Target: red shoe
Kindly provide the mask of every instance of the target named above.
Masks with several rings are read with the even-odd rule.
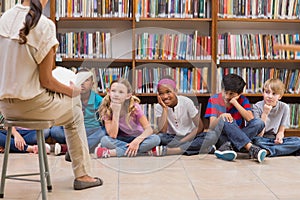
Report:
[[[149,149],[148,154],[150,156],[159,156],[159,146],[157,146],[153,147],[150,151]]]
[[[0,153],[4,153],[5,152],[5,148],[1,146],[0,147]]]
[[[153,150],[148,151],[148,154],[151,156],[165,156],[166,154],[167,149],[166,146],[156,146],[151,149]]]
[[[109,149],[108,149],[104,147],[96,147],[95,151],[94,153],[96,158],[106,158],[110,157],[110,153]]]

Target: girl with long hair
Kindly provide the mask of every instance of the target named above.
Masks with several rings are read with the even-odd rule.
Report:
[[[100,158],[114,156],[120,157],[125,156],[132,157],[137,155],[146,153],[159,144],[160,140],[158,136],[154,134],[149,122],[140,105],[139,106],[140,101],[136,96],[132,95],[132,88],[129,82],[125,79],[112,80],[108,93],[104,98],[100,107],[99,110],[100,117],[103,121],[108,135],[101,138],[100,146],[95,149],[95,157]]]

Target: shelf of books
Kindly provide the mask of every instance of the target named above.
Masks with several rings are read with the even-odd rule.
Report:
[[[68,17],[73,18],[71,17],[94,18],[131,18],[132,16],[133,5],[133,1],[129,0],[118,1],[110,0],[105,1],[99,0],[89,1],[91,0],[81,0],[73,1],[69,0],[65,1],[57,0],[52,0],[55,5],[55,14],[56,18],[64,17]]]
[[[93,0],[79,0],[73,1],[49,0],[45,10],[44,14],[54,21],[57,27],[57,37],[60,43],[57,54],[56,61],[57,65],[69,68],[76,68],[85,67],[90,68],[94,75],[95,83],[94,88],[98,90],[101,95],[105,95],[106,90],[113,79],[121,77],[127,78],[132,83],[135,93],[146,106],[149,117],[153,115],[153,103],[157,103],[156,94],[156,87],[159,79],[165,76],[172,76],[176,81],[179,94],[188,96],[194,100],[203,114],[210,95],[220,91],[222,76],[228,73],[236,73],[242,76],[247,83],[244,94],[248,97],[251,103],[261,100],[262,85],[268,78],[275,77],[279,78],[286,84],[286,92],[281,100],[290,105],[291,115],[291,127],[286,131],[287,135],[300,135],[299,122],[300,76],[300,52],[289,50],[275,49],[274,45],[285,45],[294,44],[300,41],[300,8],[300,0],[217,0],[176,0],[172,1],[162,0]],[[17,0],[10,1],[0,0],[0,16],[5,11],[21,1]]]
[[[17,4],[21,4],[22,0],[0,0],[0,18],[2,14],[7,10],[11,8]],[[46,6],[44,10],[43,9],[43,14],[48,17],[50,17],[50,1],[49,1]]]
[[[206,102],[211,92],[211,86],[212,44],[212,29],[212,0],[189,1],[191,0],[183,1],[175,0],[174,2],[168,1],[157,1],[137,0],[134,21],[134,37],[135,53],[134,57],[136,94],[143,100],[146,94],[150,97],[152,102],[156,102],[156,86],[158,82],[162,77],[169,76],[176,80],[179,93],[188,96],[193,96],[200,101]]]
[[[141,18],[153,18],[157,19],[162,18],[171,19],[176,18],[180,19],[197,18],[211,18],[212,14],[211,10],[212,10],[212,0],[201,0],[195,1],[189,0],[183,1],[177,0],[171,1],[163,0],[159,1],[153,0],[135,0],[134,2],[136,7],[135,12],[135,17],[138,21]]]
[[[52,0],[51,2],[54,9],[55,20],[57,27],[57,37],[60,43],[57,54],[56,61],[57,65],[71,68],[73,67],[78,68],[83,67],[90,68],[94,75],[95,84],[94,87],[100,94],[105,95],[106,91],[111,81],[117,78],[122,77],[132,81],[132,64],[133,60],[132,55],[132,1],[89,1],[85,0],[75,1],[66,1]]]
[[[238,18],[261,19],[299,19],[299,0],[264,0],[266,1],[258,0],[243,0],[239,1],[231,0],[218,0],[218,18],[231,18],[235,19]]]
[[[292,105],[300,98],[300,79],[299,75],[300,53],[288,50],[277,50],[273,48],[274,44],[293,44],[299,40],[300,27],[296,25],[300,22],[299,11],[299,0],[284,1],[274,0],[259,1],[255,0],[242,1],[226,0],[219,0],[215,5],[212,0],[182,1],[153,0],[93,1],[84,0],[78,1],[67,1],[51,0],[52,5],[58,32],[58,38],[61,44],[57,56],[57,64],[68,67],[90,67],[94,72],[98,82],[95,86],[103,95],[111,80],[118,77],[126,77],[131,81],[136,95],[140,97],[143,103],[149,104],[156,103],[156,86],[159,79],[165,76],[171,76],[176,80],[179,93],[191,97],[204,108],[210,95],[220,91],[221,87],[220,83],[224,74],[231,73],[236,73],[242,76],[247,83],[245,93],[252,103],[261,99],[261,87],[265,80],[272,77],[277,77],[283,80],[286,86],[286,93],[282,100]],[[297,120],[293,118],[292,128],[297,128]],[[291,107],[291,114],[298,113],[297,108]]]
[[[294,102],[299,102],[300,94],[300,75],[299,70],[300,60],[300,52],[288,50],[276,50],[273,48],[274,44],[285,45],[294,44],[300,40],[299,36],[300,28],[297,24],[300,22],[299,7],[300,3],[299,0],[284,1],[276,0],[257,1],[257,0],[242,1],[224,0],[219,0],[216,24],[217,50],[217,54],[216,61],[218,66],[216,74],[217,84],[216,91],[220,91],[221,87],[220,82],[224,74],[236,73],[242,76],[247,83],[244,94],[248,97],[252,104],[262,99],[262,85],[268,78],[280,78],[285,84],[286,90],[282,100],[290,105],[291,119],[290,129],[287,130],[287,135],[296,135],[300,136],[299,123],[299,105]]]

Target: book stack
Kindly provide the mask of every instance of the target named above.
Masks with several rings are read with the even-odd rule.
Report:
[[[137,34],[137,40],[136,59],[164,60],[211,60],[211,36],[202,36],[198,35],[197,29],[193,34],[173,33],[158,34],[145,32],[146,33]]]
[[[299,116],[300,114],[300,104],[289,104],[290,110],[290,128],[299,128],[300,120]]]
[[[285,93],[296,94],[300,94],[300,73],[299,69],[272,68],[238,67],[226,67],[224,68],[217,68],[218,72],[217,72],[219,79],[222,80],[222,77],[225,75],[234,73],[239,75],[239,76],[243,77],[244,81],[246,82],[245,93],[261,93],[263,85],[265,81],[271,78],[277,78],[281,80],[285,85]],[[220,80],[217,85],[218,91],[221,91],[221,82]]]
[[[137,18],[211,18],[211,0],[137,0],[137,10],[135,14]]]
[[[98,91],[101,93],[106,93],[106,89],[110,87],[110,83],[114,80],[121,78],[125,79],[130,80],[129,74],[130,68],[127,66],[123,66],[125,67],[113,67],[115,68],[98,67],[98,68],[93,70],[97,79],[98,87]]]
[[[299,59],[299,52],[292,51],[288,50],[280,50],[276,51],[273,47],[274,44],[293,44],[299,40],[299,33],[293,34],[282,33],[280,34],[233,34],[226,32],[228,33],[220,34],[218,36],[218,53],[217,55],[218,59],[229,60],[227,59],[242,60],[272,60],[285,59],[290,60]]]
[[[159,80],[164,77],[168,76],[172,77],[175,81],[177,85],[176,87],[179,93],[184,93],[188,94],[197,93],[209,93],[208,84],[208,67],[193,67],[195,68],[182,67],[170,68],[172,67],[160,68],[151,68],[145,67],[136,69],[136,75],[135,73],[136,81],[136,93],[157,93],[157,85]]]
[[[56,0],[56,18],[58,19],[61,17],[101,17],[106,18],[104,17],[110,18],[114,17],[123,18],[128,18],[132,17],[132,8],[133,10],[132,0],[67,0],[63,1],[59,0]]]
[[[57,57],[62,58],[103,58],[107,59],[108,58],[112,58],[111,36],[111,32],[103,32],[97,31],[93,32],[81,31],[82,32],[77,32],[57,33],[57,37],[59,41],[59,47],[57,53]]]
[[[299,14],[299,0],[219,0],[219,8],[218,17],[223,18],[249,18],[254,19],[258,18],[269,19],[299,19],[300,15]]]

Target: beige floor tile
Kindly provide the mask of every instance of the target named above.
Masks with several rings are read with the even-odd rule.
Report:
[[[193,184],[198,195],[200,200],[273,200],[277,199],[275,195],[259,181],[256,180],[243,182],[242,181],[234,182],[235,181],[227,182],[223,182],[215,178],[215,183],[209,182],[208,184],[205,180],[201,181],[195,182]]]
[[[285,182],[287,181],[281,181],[279,178],[277,181],[273,181],[273,183],[266,183],[266,186],[281,200],[296,200],[300,199],[300,189],[299,191],[300,185],[300,181],[299,179],[294,181],[293,180],[291,181]]]
[[[201,156],[197,155],[192,157],[197,159],[189,159],[191,160],[182,159],[183,165],[187,168],[196,166],[202,169],[219,169],[223,170],[228,169],[234,169],[238,168],[239,169],[245,167],[243,163],[239,160],[237,160],[230,162],[218,159],[213,155],[205,155],[207,156],[199,155]]]
[[[145,184],[149,183],[149,184],[153,183],[155,185],[161,185],[182,184],[188,184],[189,182],[188,177],[187,177],[183,168],[179,169],[171,168],[167,169],[164,169],[150,173],[121,173],[120,176],[120,184],[126,183],[135,184]]]
[[[144,184],[129,184],[125,183],[127,184],[120,184],[120,200],[172,200],[176,199],[181,200],[194,200],[198,199],[197,195],[196,195],[191,184],[181,184],[177,183],[161,184],[154,183]]]
[[[258,181],[259,179],[251,170],[244,168],[239,169],[241,170],[231,169],[220,170],[218,169],[203,169],[197,170],[197,166],[193,168],[188,168],[186,172],[187,175],[191,181],[196,181],[203,180],[204,182],[213,184],[218,182],[230,185],[235,184],[233,185],[241,184],[239,183],[244,184],[248,183],[250,184],[254,181]]]
[[[7,180],[5,186],[4,196],[4,200],[11,199],[22,199],[26,200],[33,199],[31,200],[37,199],[39,198],[41,189],[40,186],[41,185],[37,182],[26,182],[14,180]]]
[[[51,193],[49,193],[48,198],[50,200],[101,200],[107,200],[111,199],[114,200],[118,199],[118,188],[117,184],[107,184],[107,183],[100,187],[92,188],[91,188],[87,190],[80,191],[76,191],[70,188],[55,188],[55,190]]]
[[[178,157],[171,157],[167,156],[165,157],[146,157],[126,158],[121,158],[120,161],[119,169],[121,172],[130,173],[149,173],[162,170],[162,169],[167,168],[179,167],[182,168],[182,166]]]
[[[63,156],[48,155],[53,191],[47,194],[49,200],[71,199],[74,200],[100,200],[104,199],[119,200],[157,200],[166,199],[179,200],[183,199],[192,200],[295,200],[300,199],[300,157],[295,157],[291,156],[287,157],[267,158],[265,162],[261,163],[248,159],[244,154],[233,162],[229,162],[218,159],[213,155],[180,156],[148,157],[95,159],[91,160],[93,176],[101,177],[104,181],[104,186],[81,191],[73,191],[73,184],[74,178],[71,167],[71,163],[65,161]],[[13,180],[7,180],[5,188],[5,196],[4,200],[41,200],[40,184],[32,182],[24,182]],[[37,172],[38,168],[37,155],[29,154],[10,154],[8,171],[10,174],[14,173]],[[0,170],[2,167],[3,154],[0,154]]]

